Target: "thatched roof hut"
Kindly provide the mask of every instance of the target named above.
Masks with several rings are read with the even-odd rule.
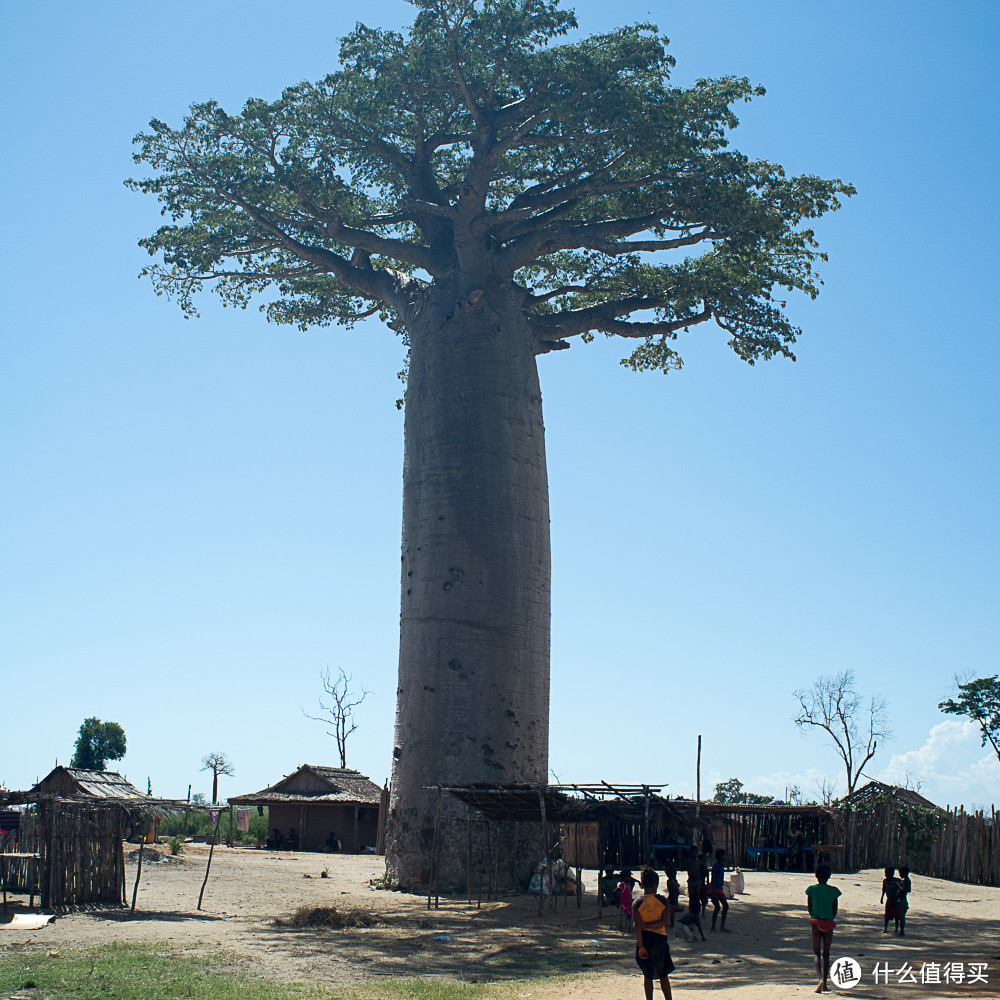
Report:
[[[294,829],[299,849],[309,851],[329,850],[328,840],[335,836],[340,841],[345,852],[358,852],[376,845],[383,790],[370,779],[354,769],[305,764],[273,785],[259,791],[229,798],[230,805],[267,807],[269,811],[269,826],[286,838]]]

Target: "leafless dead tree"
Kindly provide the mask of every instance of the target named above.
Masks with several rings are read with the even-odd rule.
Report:
[[[846,796],[852,794],[864,767],[875,756],[878,740],[890,738],[885,700],[874,695],[865,706],[856,690],[853,671],[848,670],[836,675],[818,678],[811,688],[793,692],[800,704],[800,710],[794,720],[802,731],[815,727],[827,733],[844,763],[847,782]]]
[[[321,697],[318,701],[325,716],[310,715],[303,710],[303,714],[308,718],[334,728],[327,733],[336,739],[340,760],[340,766],[346,769],[346,740],[357,728],[357,724],[353,719],[354,709],[363,702],[369,691],[362,686],[360,695],[350,689],[352,677],[341,668],[335,681],[331,679],[329,668],[325,668],[320,675],[329,703]]]

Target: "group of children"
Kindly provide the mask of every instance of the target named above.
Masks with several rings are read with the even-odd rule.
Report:
[[[665,899],[667,927],[674,928],[689,941],[695,941],[695,928],[703,941],[706,940],[700,919],[711,902],[713,908],[711,929],[729,933],[726,923],[729,907],[725,891],[725,851],[721,849],[715,851],[715,861],[709,870],[705,854],[689,854],[687,866],[687,905],[680,904],[680,889],[676,867],[669,865],[665,868],[667,894]],[[626,931],[632,932],[634,924],[634,891],[637,881],[627,869],[616,876],[609,865],[605,870],[604,883],[608,887],[617,880],[617,886],[611,893],[605,892],[606,901],[620,907]],[[675,916],[678,912],[684,914],[675,924]]]
[[[882,884],[882,894],[880,902],[884,900],[885,904],[883,933],[888,933],[889,921],[894,921],[895,932],[896,936],[905,936],[905,922],[908,909],[908,896],[912,889],[908,866],[899,866],[899,879],[895,878],[895,868],[886,866],[884,870],[885,877]]]
[[[619,879],[616,890],[602,889],[609,903],[615,898],[621,908],[627,929],[636,935],[636,961],[643,974],[646,1000],[652,1000],[655,980],[659,982],[665,1000],[672,998],[668,976],[674,969],[667,940],[668,928],[675,927],[675,914],[687,910],[676,924],[690,942],[695,940],[692,925],[706,941],[699,919],[710,900],[713,904],[712,930],[716,930],[716,919],[721,915],[719,930],[725,931],[728,906],[724,890],[725,851],[717,849],[712,869],[708,871],[704,855],[690,857],[687,872],[688,906],[679,904],[680,887],[673,867],[666,867],[667,893],[665,897],[658,893],[659,875],[653,868],[643,868],[638,883],[644,892],[638,900],[632,895],[636,881],[627,869],[616,876],[610,866],[606,869],[603,884],[608,887]],[[830,952],[841,890],[829,884],[832,873],[831,865],[823,863],[816,868],[816,883],[808,886],[806,892],[819,994],[827,991],[830,966]],[[894,867],[886,867],[880,902],[885,901],[884,933],[888,932],[889,921],[894,919],[897,935],[904,936],[909,894],[912,890],[908,867],[900,866],[897,880]]]

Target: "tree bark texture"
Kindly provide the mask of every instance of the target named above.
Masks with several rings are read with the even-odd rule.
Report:
[[[517,294],[509,288],[467,292],[444,289],[408,321],[411,349],[405,419],[400,656],[393,772],[386,853],[389,870],[404,888],[429,880],[437,796],[428,786],[476,783],[545,782],[548,768],[550,605],[550,556],[548,494],[541,401],[533,337],[523,319]],[[441,889],[465,885],[461,824],[442,822],[439,879]],[[465,817],[465,807],[444,794],[443,813]],[[526,877],[531,859],[523,858]]]

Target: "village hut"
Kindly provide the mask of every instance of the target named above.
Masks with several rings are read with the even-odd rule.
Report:
[[[59,912],[84,906],[107,905],[118,906],[126,904],[124,837],[133,832],[150,839],[157,820],[185,808],[185,803],[146,796],[117,772],[93,771],[59,766],[27,792],[6,791],[0,794],[0,810],[9,811],[20,806],[16,851],[5,851],[1,879],[4,891],[23,891],[40,896],[42,908]],[[141,862],[139,862],[133,898],[134,908]]]
[[[29,794],[37,796],[59,796],[65,798],[88,800],[99,799],[116,799],[144,798],[148,797],[117,772],[89,770],[62,766],[56,766],[48,775],[32,787]]]
[[[265,807],[269,810],[268,825],[273,833],[276,829],[284,840],[282,846],[290,846],[288,839],[294,830],[293,844],[300,851],[330,851],[333,838],[339,840],[343,851],[353,853],[374,852],[378,837],[383,790],[367,777],[352,769],[304,764],[277,783],[260,791],[228,798],[231,805]]]

